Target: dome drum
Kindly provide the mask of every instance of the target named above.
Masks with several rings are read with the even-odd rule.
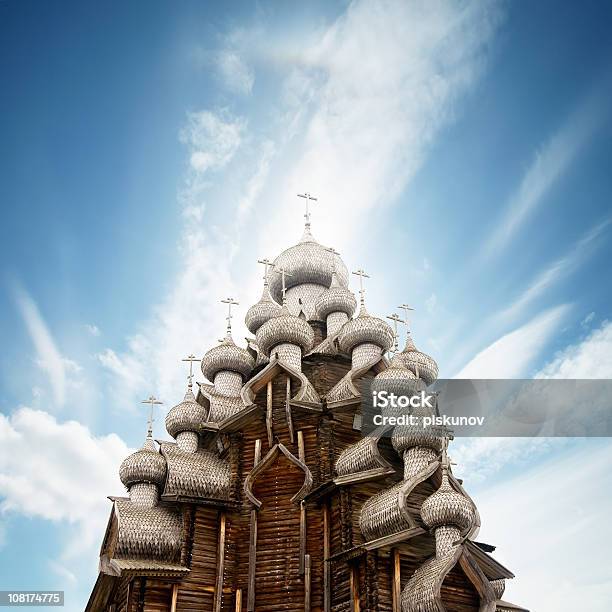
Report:
[[[302,366],[301,365],[302,353],[301,348],[297,345],[289,343],[282,343],[274,347],[271,352],[271,355],[295,370],[301,371]]]
[[[182,451],[190,453],[194,453],[197,451],[199,444],[199,435],[194,431],[182,431],[176,435],[176,441],[178,446]]]
[[[239,373],[227,370],[216,372],[213,383],[215,391],[221,395],[230,396],[239,396],[243,383],[242,377]]]

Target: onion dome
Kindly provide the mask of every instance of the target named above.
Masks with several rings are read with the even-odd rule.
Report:
[[[168,413],[166,417],[166,429],[171,436],[176,438],[178,434],[184,431],[198,432],[202,423],[206,421],[206,409],[198,403],[194,395],[190,384],[182,402],[173,407]]]
[[[406,367],[423,380],[428,386],[437,380],[438,374],[438,366],[434,359],[425,353],[418,351],[409,333],[408,335],[405,348],[399,355]]]
[[[402,360],[396,355],[392,360],[389,367],[374,378],[371,385],[372,392],[376,392],[385,391],[400,396],[411,396],[420,390],[417,378],[413,372],[407,369]]]
[[[266,356],[270,356],[270,351],[273,347],[284,343],[297,345],[301,348],[303,352],[307,352],[312,346],[314,342],[314,333],[312,327],[302,318],[291,314],[285,305],[283,306],[278,314],[266,322],[257,330],[256,337],[257,344],[259,348]]]
[[[394,337],[393,330],[386,322],[379,318],[370,316],[363,305],[358,316],[345,324],[342,328],[338,338],[340,350],[345,353],[350,354],[353,348],[361,344],[370,343],[374,344],[380,347],[383,352],[388,350],[393,345]]]
[[[348,287],[348,271],[344,263],[336,253],[332,253],[325,247],[316,241],[310,232],[308,224],[299,243],[285,250],[274,260],[273,265],[276,270],[284,269],[286,273],[286,288],[289,289],[295,286],[307,283],[321,285],[325,287],[330,287],[332,280],[332,275],[335,270],[341,287]],[[278,274],[270,278],[270,293],[277,302],[282,302],[282,280]]]
[[[208,380],[213,381],[216,374],[220,371],[231,371],[239,373],[245,378],[249,375],[254,366],[254,359],[247,350],[240,347],[235,344],[232,338],[228,333],[221,343],[217,346],[209,350],[204,356],[201,363],[201,371]]]
[[[317,316],[323,320],[330,314],[336,312],[344,312],[349,318],[352,317],[355,311],[357,302],[355,297],[351,291],[339,282],[336,272],[333,272],[330,288],[322,293],[317,300],[315,306]]]
[[[161,487],[164,483],[167,469],[166,462],[162,455],[158,452],[152,439],[149,433],[142,448],[129,456],[122,462],[119,472],[120,478],[123,484],[128,488],[132,485],[138,483],[151,483]]]
[[[278,303],[274,301],[270,293],[268,282],[266,279],[261,299],[255,304],[249,308],[245,316],[245,323],[250,332],[255,334],[262,325],[280,312],[281,307]]]
[[[448,476],[448,469],[445,465],[443,468],[442,483],[439,489],[432,495],[425,500],[421,508],[421,516],[423,521],[431,529],[444,526],[454,526],[463,531],[474,525],[475,513],[473,506],[467,498],[453,489],[450,484]]]

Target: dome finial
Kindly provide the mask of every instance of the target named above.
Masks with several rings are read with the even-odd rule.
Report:
[[[228,305],[228,314],[226,318],[227,324],[226,337],[229,338],[231,337],[231,322],[232,316],[231,312],[232,306],[236,306],[240,304],[232,298],[228,297],[219,301],[223,303]]]
[[[405,321],[398,316],[396,312],[391,315],[385,317],[393,321],[394,327],[394,339],[393,346],[390,353],[394,354],[397,353],[399,349],[399,342],[398,323],[405,323]]]
[[[264,265],[264,287],[268,287],[268,279],[269,267],[270,267],[274,268],[274,264],[267,258],[265,258],[261,260],[257,260],[257,263]]]
[[[193,363],[201,361],[198,357],[197,359],[194,354],[190,354],[185,358],[181,360],[184,362],[189,362],[188,388],[192,389],[192,380],[194,375],[193,372]]]
[[[286,285],[286,276],[292,276],[292,274],[288,273],[284,267],[281,267],[274,271],[281,275],[282,287],[282,305],[286,307],[286,294],[287,290]]]
[[[310,228],[311,226],[310,221],[309,202],[317,202],[318,200],[317,198],[312,196],[308,191],[303,194],[296,194],[301,198],[305,199],[306,208],[304,216],[305,220],[305,236],[310,234]]]
[[[141,403],[150,405],[150,410],[149,417],[147,423],[148,426],[147,431],[147,440],[152,439],[152,431],[154,419],[153,414],[155,404],[156,405],[161,405],[164,403],[159,400],[152,395],[150,395],[146,400],[142,400]]]
[[[363,269],[359,269],[351,273],[359,277],[360,281],[360,287],[359,291],[360,297],[360,305],[362,310],[366,309],[365,308],[365,290],[363,284],[363,278],[371,278]]]

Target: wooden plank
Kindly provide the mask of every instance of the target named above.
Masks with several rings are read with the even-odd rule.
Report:
[[[289,376],[287,376],[286,381],[286,386],[285,407],[286,417],[290,440],[293,445],[295,440],[292,416],[291,403],[291,380]]]
[[[331,568],[329,560],[330,556],[330,510],[327,500],[323,506],[323,561],[324,565],[323,569],[324,577],[323,581],[324,593],[324,612],[331,612],[331,575],[330,577]]]
[[[310,612],[311,608],[311,558],[309,554],[305,554],[305,569],[304,582],[305,600],[304,606],[305,612]]]
[[[393,581],[392,594],[393,612],[401,612],[401,572],[400,553],[398,549],[394,548],[392,551],[393,567]]]
[[[351,604],[350,608],[351,612],[360,612],[359,582],[358,567],[353,563],[350,568],[350,604]]]
[[[247,612],[254,612],[255,608],[255,590],[256,568],[257,531],[257,509],[252,509],[250,513],[249,553],[248,572]],[[257,466],[261,459],[261,440],[259,437],[255,442],[253,467]],[[269,385],[268,391],[271,389]]]
[[[221,609],[223,597],[223,583],[224,575],[225,553],[226,523],[226,516],[225,512],[221,512],[220,515],[219,537],[218,552],[218,556],[217,577],[215,591],[215,597],[214,612],[221,612]]]
[[[172,589],[171,612],[176,612],[176,608],[178,595],[178,584],[174,584],[172,588]]]
[[[238,588],[236,591],[235,598],[235,612],[241,612],[242,608],[242,589]]]
[[[272,423],[273,415],[273,390],[272,381],[270,380],[267,384],[267,399],[266,422],[266,426],[268,438],[268,443],[270,449],[273,445],[273,427]]]

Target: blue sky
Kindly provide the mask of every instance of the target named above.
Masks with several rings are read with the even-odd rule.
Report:
[[[338,249],[349,266],[369,271],[368,305],[381,316],[406,300],[416,307],[412,327],[417,345],[437,358],[444,376],[512,377],[535,376],[612,377],[609,263],[612,259],[612,176],[609,171],[612,130],[612,38],[609,34],[610,8],[603,3],[414,3],[318,2],[295,4],[30,2],[0,1],[0,165],[1,169],[0,378],[0,588],[65,588],[68,610],[81,609],[95,576],[97,551],[109,507],[104,496],[122,491],[116,475],[119,461],[143,439],[145,417],[138,401],[153,391],[169,405],[180,400],[186,374],[180,358],[194,350],[200,356],[222,332],[224,312],[218,299],[231,293],[241,301],[240,316],[258,296],[261,274],[256,259],[274,256],[299,238],[303,209],[295,193],[309,189],[321,199],[312,212],[314,236]],[[571,555],[592,557],[594,523],[611,509],[609,466],[612,448],[606,440],[456,442],[455,459],[483,514],[483,537],[499,545],[499,555],[518,575],[507,596],[537,610],[572,610],[572,597],[590,600],[590,610],[607,610],[612,593],[609,576],[571,577],[558,560],[565,520],[573,521]],[[534,565],[517,545],[516,530],[543,556]],[[551,509],[545,529],[535,505]],[[557,590],[553,599],[536,586],[538,580]],[[158,416],[156,434],[163,437],[163,415]]]

